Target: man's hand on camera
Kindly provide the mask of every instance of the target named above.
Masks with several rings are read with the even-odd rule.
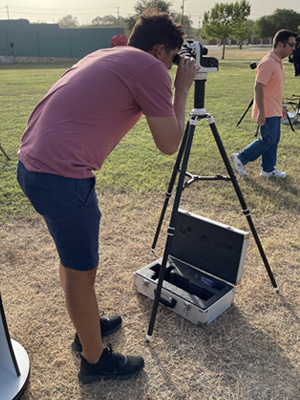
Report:
[[[175,115],[167,117],[146,117],[155,142],[158,148],[165,154],[173,154],[177,149],[180,143],[183,134],[185,121],[185,108],[189,90],[199,69],[199,66],[195,64],[195,60],[189,57],[181,59],[177,70],[174,85],[175,89],[173,103]]]
[[[176,90],[185,90],[189,91],[190,88],[194,80],[196,75],[199,71],[200,67],[197,63],[196,65],[195,59],[191,57],[181,57],[179,65],[177,71],[174,83],[174,86]]]

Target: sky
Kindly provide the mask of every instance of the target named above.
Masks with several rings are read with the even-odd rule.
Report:
[[[35,0],[0,0],[0,19],[18,19],[23,18],[27,19],[31,22],[40,22],[55,23],[64,16],[71,15],[76,18],[80,24],[90,23],[96,17],[111,14],[117,16],[127,17],[129,15],[134,14],[134,6],[139,0],[109,0],[109,2],[98,0]],[[188,15],[192,19],[194,27],[200,27],[203,16],[203,13],[210,10],[215,4],[216,0],[171,0],[171,9],[181,14],[183,5],[184,15]],[[300,13],[300,0],[266,0],[247,0],[251,6],[251,13],[250,18],[254,20],[262,16],[272,14],[277,8],[281,8],[291,9]],[[218,0],[219,3],[229,3],[237,0]]]

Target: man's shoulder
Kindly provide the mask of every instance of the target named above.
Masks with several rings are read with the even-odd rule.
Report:
[[[269,51],[261,60],[259,64],[262,64],[267,62],[271,62],[271,63],[275,62],[279,62],[280,60],[278,56],[272,51]]]
[[[271,51],[263,57],[260,62],[258,66],[257,72],[260,73],[268,71],[269,73],[273,71],[273,72],[281,68],[282,64],[282,60],[273,52]]]
[[[151,54],[145,51],[135,48],[131,46],[120,46],[118,47],[100,50],[96,54],[96,64],[101,64],[104,62],[106,66],[110,65],[110,68],[115,69],[119,71],[125,71],[131,70],[137,73],[145,69],[150,68],[155,68],[157,71],[166,69],[163,63],[156,58]]]
[[[119,49],[120,58],[124,58],[130,60],[134,63],[139,62],[144,62],[151,65],[156,65],[154,64],[160,65],[163,63],[160,61],[151,54],[147,52],[137,48],[135,48],[131,46],[123,46],[125,47]]]
[[[130,46],[117,46],[113,48],[110,48],[100,49],[89,55],[91,56],[96,56],[96,58],[110,57],[111,58],[127,58],[142,59],[151,60],[155,62],[155,60],[158,61],[154,56],[147,52],[137,48]]]

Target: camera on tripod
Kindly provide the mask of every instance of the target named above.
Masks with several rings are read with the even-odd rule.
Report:
[[[196,62],[200,67],[199,73],[218,72],[218,59],[211,57],[205,57],[208,53],[208,49],[200,44],[199,42],[196,42],[192,39],[187,39],[187,41],[182,47],[177,55],[173,59],[173,64],[179,65],[180,59],[182,57],[193,57],[196,61]]]

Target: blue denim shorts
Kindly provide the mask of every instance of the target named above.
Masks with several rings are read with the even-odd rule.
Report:
[[[17,179],[23,191],[30,201],[37,212],[43,216],[45,220],[50,233],[55,243],[60,259],[61,263],[64,267],[76,270],[83,271],[94,269],[98,265],[99,259],[98,251],[99,241],[99,231],[101,214],[95,189],[95,178],[78,179],[68,178],[52,174],[43,173],[29,172],[19,160],[17,172]]]

